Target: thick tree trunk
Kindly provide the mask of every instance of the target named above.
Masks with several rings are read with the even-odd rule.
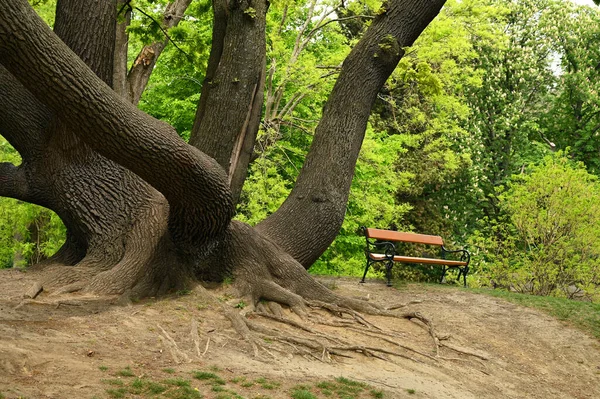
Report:
[[[325,107],[321,121],[317,127],[311,148],[292,192],[280,208],[255,228],[261,233],[270,238],[307,268],[325,251],[338,233],[344,218],[353,172],[365,132],[368,119],[377,94],[404,54],[403,48],[410,46],[439,12],[446,0],[408,0],[384,2],[385,11],[378,16],[344,62],[338,79]]]
[[[198,148],[216,160],[227,173],[229,182],[235,202],[239,198],[258,131],[262,109],[265,74],[265,54],[266,50],[265,35],[266,14],[268,6],[266,0],[230,2],[222,0],[215,0],[213,4],[214,14],[214,25],[212,45],[206,76],[190,140],[190,144]]]
[[[136,272],[151,275],[152,265],[147,259],[155,255],[153,251],[162,229],[164,234],[167,218],[165,199],[144,181],[126,169],[95,152],[76,136],[57,115],[46,108],[4,69],[0,66],[0,131],[22,156],[23,164],[18,167],[3,163],[0,173],[0,194],[17,198],[48,207],[61,217],[67,228],[67,240],[59,252],[50,260],[49,265],[77,265],[76,269],[63,270],[50,267],[45,284],[69,284],[83,278],[91,278],[101,272],[115,269],[111,284],[105,275],[95,280],[98,292],[129,290],[136,280],[122,278],[124,273],[117,273],[117,265],[128,264],[128,273]],[[77,1],[62,1],[57,5],[56,31],[68,45],[85,59],[87,63],[105,81],[110,82],[112,77],[112,47],[115,24],[115,10],[113,2]]]

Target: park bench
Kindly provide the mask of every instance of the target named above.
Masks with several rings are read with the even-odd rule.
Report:
[[[463,249],[457,250],[446,250],[442,237],[438,236],[393,231],[361,227],[362,232],[366,238],[366,246],[365,253],[367,262],[361,283],[364,283],[367,272],[370,266],[376,263],[383,263],[386,268],[387,285],[391,287],[391,270],[394,262],[413,264],[429,264],[442,266],[442,275],[440,279],[440,283],[444,281],[446,273],[449,269],[458,269],[459,271],[457,280],[460,281],[460,277],[463,277],[464,286],[466,287],[466,279],[469,269],[470,255],[468,251]],[[441,247],[441,258],[402,256],[397,254],[396,243],[400,242],[413,243],[418,244],[433,245]],[[452,260],[446,259],[446,254],[460,254],[459,260]]]

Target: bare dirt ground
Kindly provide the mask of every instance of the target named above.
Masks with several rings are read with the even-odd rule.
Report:
[[[321,278],[322,282],[341,294],[362,298],[381,304],[423,301],[408,306],[431,318],[439,335],[444,337],[437,355],[433,341],[421,323],[404,319],[366,316],[377,334],[377,327],[395,332],[393,340],[422,354],[396,346],[354,329],[328,326],[313,326],[316,330],[368,345],[384,346],[405,357],[390,355],[387,360],[350,352],[350,357],[332,355],[330,359],[306,352],[304,356],[283,351],[266,340],[257,357],[249,344],[234,331],[218,306],[203,301],[203,296],[195,292],[159,299],[149,299],[138,303],[116,304],[114,298],[102,299],[79,296],[53,297],[43,293],[34,300],[23,300],[22,296],[32,282],[28,273],[6,270],[0,272],[0,392],[6,398],[108,398],[106,379],[115,377],[117,371],[129,367],[135,374],[150,378],[164,378],[164,370],[190,379],[193,370],[218,370],[231,386],[233,378],[277,380],[277,388],[265,390],[258,385],[237,391],[245,398],[291,398],[290,389],[297,384],[309,384],[342,376],[357,381],[365,382],[384,393],[384,398],[600,398],[600,342],[542,313],[487,296],[472,293],[467,290],[432,286],[408,285],[400,290],[388,288],[379,280],[360,285],[355,278]],[[238,304],[225,287],[212,292],[226,307]],[[293,327],[265,319],[263,325],[293,334]],[[219,398],[218,394],[194,380],[205,398]]]

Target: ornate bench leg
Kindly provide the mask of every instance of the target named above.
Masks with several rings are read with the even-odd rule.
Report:
[[[391,272],[393,265],[393,261],[387,261],[386,264],[386,270],[387,286],[390,287],[392,286],[391,281]]]
[[[445,276],[447,271],[447,268],[444,264],[442,267],[442,275],[440,279],[440,283],[441,285],[444,281]]]
[[[367,261],[364,273],[362,278],[360,282],[361,283],[365,283],[365,278],[370,265],[370,263],[368,259],[367,260]]]
[[[463,276],[464,286],[466,289],[467,285],[466,279],[469,269],[469,267],[467,266],[465,266],[463,272]]]

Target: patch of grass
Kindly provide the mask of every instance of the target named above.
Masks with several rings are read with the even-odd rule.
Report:
[[[473,292],[501,298],[513,303],[532,308],[538,309],[559,319],[569,323],[600,340],[600,303],[583,302],[564,298],[538,296],[525,294],[515,293],[497,289],[469,289]]]
[[[227,383],[222,378],[215,374],[211,372],[207,372],[197,371],[198,372],[193,372],[193,377],[199,380],[210,380],[215,384],[220,385],[224,385]]]
[[[364,398],[367,390],[370,396],[377,399],[384,398],[384,395],[382,391],[377,390],[365,383],[348,379],[344,377],[339,377],[332,381],[322,381],[314,385],[320,390],[320,393],[326,397],[333,397],[341,399],[351,399]]]
[[[165,368],[161,370],[164,372],[170,374],[174,374],[175,372],[176,371],[172,368]]]
[[[131,388],[132,388],[140,392],[134,392],[137,393],[141,393],[142,389],[143,387],[144,389],[144,380],[137,378],[131,383]]]
[[[317,399],[317,397],[315,396],[309,391],[305,389],[295,389],[292,393],[291,395],[292,399]]]
[[[265,389],[272,390],[279,387],[281,384],[277,382],[269,381],[265,378],[261,377],[257,379],[256,378],[255,382]]]
[[[102,371],[107,371],[108,369],[108,367],[103,365],[101,365],[100,367],[99,365],[99,370]],[[2,398],[0,397],[0,399],[4,399]]]
[[[220,393],[214,398],[217,399],[245,399],[235,393]]]
[[[0,395],[0,399],[5,399],[5,397],[1,392]]]
[[[192,291],[187,289],[183,289],[176,292],[176,295],[179,296],[186,296],[191,294],[192,292]]]
[[[212,391],[215,392],[224,392],[225,390],[226,389],[222,387],[224,386],[218,385],[213,385],[211,388]]]
[[[160,394],[166,391],[167,389],[168,388],[163,385],[155,382],[149,381],[146,386],[147,391],[150,393],[155,395]]]
[[[214,365],[213,365],[209,367],[209,370],[216,373],[216,372],[220,372],[221,370],[218,366]]]
[[[367,386],[367,384],[360,382],[351,380],[344,377],[339,377],[335,379],[338,383],[348,386],[353,387],[363,387],[363,388]]]
[[[169,385],[181,387],[190,387],[190,382],[191,381],[180,378],[174,378],[170,379],[166,379],[162,381],[164,384]]]
[[[202,399],[203,395],[199,391],[188,386],[180,386],[175,390],[166,391],[165,396],[171,399]]]
[[[130,367],[126,367],[126,368],[117,372],[117,375],[125,377],[133,377],[135,376],[133,372],[131,371]]]
[[[406,390],[408,394],[415,394],[416,392],[416,390],[414,389],[408,389]]]
[[[120,399],[120,398],[124,398],[126,393],[127,393],[127,389],[125,388],[118,388],[116,389],[107,389],[106,392],[111,398]]]

